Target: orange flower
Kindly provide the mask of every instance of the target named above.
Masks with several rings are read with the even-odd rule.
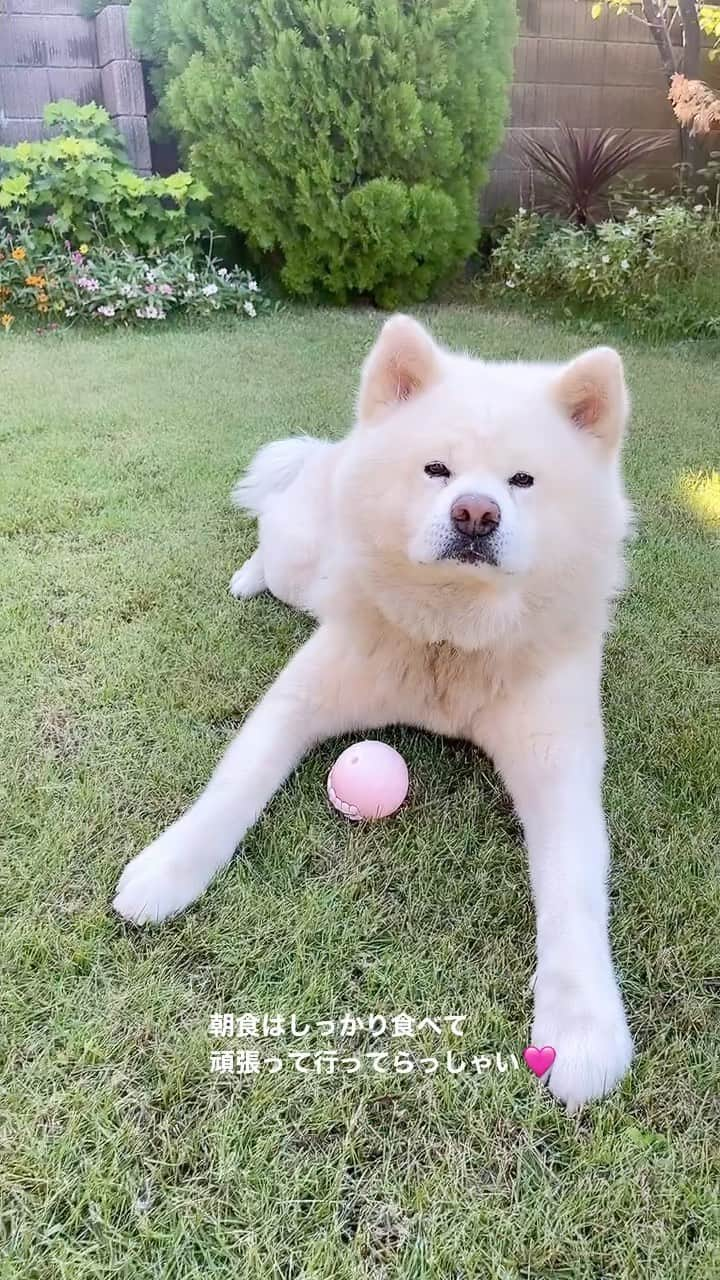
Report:
[[[28,275],[25,280],[25,285],[29,287],[42,287],[45,283],[45,277],[40,274],[36,275]]]
[[[0,286],[0,301],[10,296],[12,291],[9,286]]]
[[[14,320],[14,316],[7,312],[0,316],[0,324],[7,333]]]
[[[38,303],[47,303],[49,299],[47,293],[40,291],[37,296]]]
[[[16,261],[21,261],[25,260],[26,256],[26,250],[22,247],[18,246],[12,250],[12,258]]]

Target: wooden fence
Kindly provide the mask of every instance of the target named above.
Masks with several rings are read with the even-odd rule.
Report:
[[[604,13],[593,21],[589,0],[519,0],[520,34],[516,50],[509,125],[501,149],[493,161],[490,183],[483,196],[483,208],[488,211],[529,201],[531,180],[522,159],[520,141],[524,132],[544,141],[556,135],[558,121],[580,128],[628,128],[637,134],[672,134],[667,146],[653,154],[639,167],[654,185],[668,185],[679,160],[679,141],[658,52],[648,30],[636,19]],[[702,75],[720,91],[720,62],[711,65],[706,59]],[[676,43],[680,41],[679,28],[672,35]]]

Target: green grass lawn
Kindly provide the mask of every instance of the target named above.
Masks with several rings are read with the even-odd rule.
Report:
[[[707,1277],[718,1272],[718,806],[718,563],[712,489],[701,478],[718,460],[720,362],[689,348],[626,351],[635,409],[627,457],[628,487],[640,513],[629,584],[607,652],[605,698],[609,753],[606,797],[614,845],[612,940],[638,1051],[632,1074],[612,1097],[569,1119],[524,1068],[480,1075],[305,1074],[287,1068],[254,1076],[210,1074],[209,1017],[217,1011],[295,1014],[301,1024],[351,1014],[467,1015],[463,1039],[423,1031],[420,1041],[343,1041],[341,1049],[454,1049],[467,1060],[488,1050],[521,1055],[528,1032],[535,932],[518,824],[487,762],[467,746],[404,730],[386,735],[410,760],[413,801],[397,819],[359,830],[330,813],[323,784],[341,742],[318,748],[273,803],[236,860],[190,912],[159,929],[126,928],[107,908],[122,867],[196,795],[233,730],[309,630],[309,622],[266,596],[239,605],[227,595],[228,578],[254,544],[254,528],[228,506],[229,486],[259,444],[291,431],[339,435],[349,423],[359,364],[379,323],[373,312],[318,312],[210,330],[47,338],[14,334],[0,344],[0,728],[2,760],[0,1204],[6,1241],[1,1279],[313,1280],[463,1278]],[[494,357],[565,358],[580,347],[568,330],[457,306],[427,313],[440,338]],[[339,1043],[313,1034],[255,1042],[262,1055]]]

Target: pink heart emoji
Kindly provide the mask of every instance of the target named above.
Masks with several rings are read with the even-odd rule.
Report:
[[[545,1073],[554,1063],[556,1056],[556,1050],[551,1046],[545,1046],[539,1049],[531,1045],[523,1051],[523,1057],[528,1067],[538,1078],[542,1077]]]

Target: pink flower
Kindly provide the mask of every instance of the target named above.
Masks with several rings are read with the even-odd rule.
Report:
[[[85,276],[80,276],[77,281],[77,284],[79,288],[92,292],[99,290],[99,283],[97,279]]]
[[[159,290],[161,294],[166,295],[172,295],[172,288],[169,284],[165,283],[160,285]]]
[[[154,294],[157,290],[156,285],[151,283],[146,285],[146,292],[150,294]]]
[[[72,262],[76,265],[82,265],[84,260],[83,255],[77,250],[72,253],[71,258]]]

